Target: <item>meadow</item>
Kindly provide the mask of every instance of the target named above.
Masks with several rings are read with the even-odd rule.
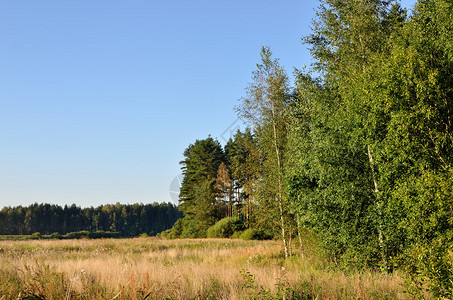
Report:
[[[396,273],[387,275],[366,271],[343,271],[333,268],[314,252],[303,257],[298,256],[285,260],[281,243],[277,241],[250,241],[226,239],[172,240],[153,238],[135,238],[133,239],[108,239],[0,241],[0,299],[407,299],[411,298],[404,292],[404,278]]]

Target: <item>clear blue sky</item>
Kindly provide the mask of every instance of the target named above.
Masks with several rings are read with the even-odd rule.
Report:
[[[110,203],[171,202],[171,183],[180,172],[179,162],[186,147],[197,139],[204,139],[210,134],[222,143],[236,126],[234,108],[251,78],[251,74],[259,60],[260,46],[269,46],[290,74],[294,67],[311,64],[309,54],[299,40],[307,33],[319,1],[254,1],[242,0],[220,1],[159,1],[155,0],[109,1],[84,0],[70,1],[53,0],[19,1],[0,0],[0,206],[28,205],[32,203],[75,204],[84,207]],[[406,0],[402,5],[410,8],[416,0]]]

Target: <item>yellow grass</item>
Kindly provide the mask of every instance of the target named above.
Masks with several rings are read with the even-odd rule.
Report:
[[[402,285],[403,280],[397,275],[386,275],[370,272],[347,274],[337,271],[330,270],[313,258],[296,257],[289,260],[283,260],[281,243],[274,241],[249,241],[221,239],[187,240],[165,240],[154,238],[142,238],[140,239],[102,240],[20,241],[0,241],[0,299],[18,299],[31,296],[37,299],[177,299],[272,299],[277,298],[318,299],[406,299]]]

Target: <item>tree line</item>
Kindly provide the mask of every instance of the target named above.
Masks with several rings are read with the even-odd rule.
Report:
[[[22,235],[35,233],[46,234],[58,233],[62,235],[73,232],[78,232],[82,231],[95,232],[106,231],[115,232],[124,237],[130,237],[137,236],[143,233],[150,235],[154,235],[172,227],[177,219],[181,217],[181,213],[175,205],[168,203],[138,204],[123,204],[117,203],[113,205],[109,204],[96,207],[82,208],[74,204],[70,206],[66,205],[62,207],[58,205],[44,204],[38,204],[36,203],[29,206],[4,207],[0,212],[0,234],[5,235]]]
[[[185,150],[181,164],[184,177],[180,194],[180,208],[184,215],[169,233],[169,237],[204,237],[211,226],[223,218],[235,216],[243,220],[246,227],[266,230],[282,240],[286,257],[293,255],[294,240],[302,242],[303,234],[308,231],[315,234],[333,262],[346,266],[374,268],[387,272],[400,268],[408,272],[416,291],[427,287],[436,297],[453,297],[453,267],[451,253],[453,239],[453,4],[446,0],[419,0],[410,15],[395,1],[369,0],[322,0],[312,24],[312,32],[302,40],[309,47],[312,57],[312,66],[295,69],[295,82],[291,83],[285,70],[267,47],[262,47],[261,60],[253,74],[251,83],[236,109],[239,116],[251,128],[236,133],[224,147],[212,137],[196,141]],[[299,243],[301,247],[297,252],[303,255],[303,243]]]

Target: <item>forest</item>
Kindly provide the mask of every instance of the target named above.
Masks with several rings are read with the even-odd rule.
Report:
[[[301,40],[310,48],[312,65],[294,68],[294,83],[267,46],[261,49],[261,58],[243,97],[235,109],[249,129],[237,132],[223,147],[214,137],[198,140],[186,148],[181,166],[184,176],[180,193],[180,209],[185,216],[163,235],[172,238],[181,238],[234,236],[236,231],[253,230],[263,236],[281,239],[285,257],[304,255],[304,240],[307,234],[314,235],[334,265],[340,268],[371,269],[389,273],[399,270],[407,272],[415,289],[428,289],[436,297],[453,297],[453,175],[453,2],[445,0],[419,0],[410,12],[402,8],[398,2],[377,0],[322,0],[312,23],[312,33]]]
[[[62,207],[58,205],[44,204],[38,204],[36,203],[29,206],[5,207],[0,211],[0,235],[27,235],[37,233],[47,235],[56,233],[62,235],[84,231],[89,232],[111,232],[123,237],[134,237],[145,233],[149,235],[155,235],[160,232],[172,227],[176,220],[181,217],[181,213],[175,205],[168,203],[140,204],[116,204],[112,205],[108,204],[97,207],[82,208],[74,204],[70,206],[66,205]]]

